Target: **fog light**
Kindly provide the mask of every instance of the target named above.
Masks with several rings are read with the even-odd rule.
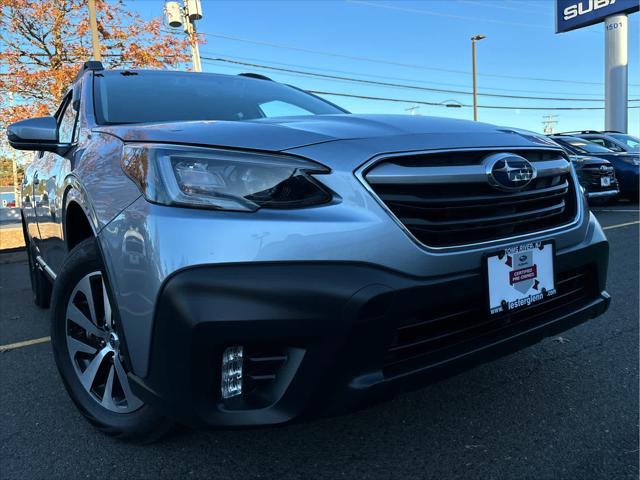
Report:
[[[243,359],[243,346],[233,346],[228,348],[223,352],[222,361],[222,369],[221,388],[222,398],[226,399],[243,394],[242,393]]]

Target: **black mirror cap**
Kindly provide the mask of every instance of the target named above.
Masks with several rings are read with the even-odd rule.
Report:
[[[70,144],[60,144],[58,141],[58,131],[56,119],[52,116],[27,119],[13,123],[7,129],[7,136],[11,147],[20,150],[45,151],[50,151],[58,153],[65,151],[69,148]]]

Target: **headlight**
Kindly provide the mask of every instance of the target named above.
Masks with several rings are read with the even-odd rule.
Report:
[[[128,144],[124,146],[122,166],[126,174],[137,183],[148,200],[154,203],[236,211],[255,211],[262,207],[277,208],[295,208],[326,203],[331,200],[331,196],[310,174],[330,173],[328,168],[313,162],[291,157],[203,148],[153,144]]]

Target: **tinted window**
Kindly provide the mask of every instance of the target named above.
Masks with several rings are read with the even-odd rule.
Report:
[[[293,116],[310,115],[310,112],[296,105],[278,100],[274,100],[260,105],[260,109],[266,118]]]
[[[611,134],[612,137],[624,143],[632,149],[637,150],[640,148],[640,139],[631,135],[623,134]]]
[[[346,113],[337,107],[316,97],[293,88],[271,81],[244,77],[197,73],[152,71],[128,72],[110,71],[96,76],[94,85],[96,113],[99,123],[107,124],[196,120],[228,120],[237,121],[269,117],[269,112],[276,116],[283,111],[283,106],[295,115],[312,115]]]
[[[614,142],[610,140],[605,138],[595,137],[585,137],[591,142],[595,143],[615,152],[620,152],[625,151],[621,147]]]
[[[597,138],[591,138],[588,140],[599,145],[604,146],[605,146],[605,142],[603,139]]]
[[[61,115],[58,119],[59,139],[60,143],[72,143],[74,139],[74,132],[77,114],[72,107],[72,103],[69,97],[68,101],[69,100],[63,111]]]
[[[568,145],[580,153],[611,153],[611,150],[587,140],[582,139],[575,137],[561,137],[560,142]]]

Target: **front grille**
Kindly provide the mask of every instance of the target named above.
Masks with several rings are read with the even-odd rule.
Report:
[[[471,295],[465,306],[458,303],[442,307],[434,311],[418,312],[400,321],[392,341],[385,354],[383,370],[386,376],[390,377],[438,363],[473,350],[479,346],[499,339],[501,335],[505,336],[512,335],[550,320],[566,311],[570,311],[594,298],[597,293],[596,277],[590,267],[581,268],[558,273],[556,281],[556,295],[540,302],[511,313],[489,316],[487,309],[475,306],[484,304],[481,291],[475,296]]]
[[[496,151],[452,152],[403,156],[384,159],[365,172],[364,177],[378,197],[417,240],[426,245],[436,247],[446,247],[485,242],[544,230],[568,224],[577,214],[577,196],[568,161],[557,151],[523,150],[514,152],[528,159],[538,171],[538,177],[521,190],[505,192],[490,186],[481,160]]]
[[[617,189],[617,182],[613,167],[608,167],[605,169],[601,169],[600,166],[591,167],[587,166],[582,168],[579,172],[579,179],[581,184],[590,192],[605,191]],[[602,187],[601,178],[608,177],[610,178],[610,186],[606,187]]]

